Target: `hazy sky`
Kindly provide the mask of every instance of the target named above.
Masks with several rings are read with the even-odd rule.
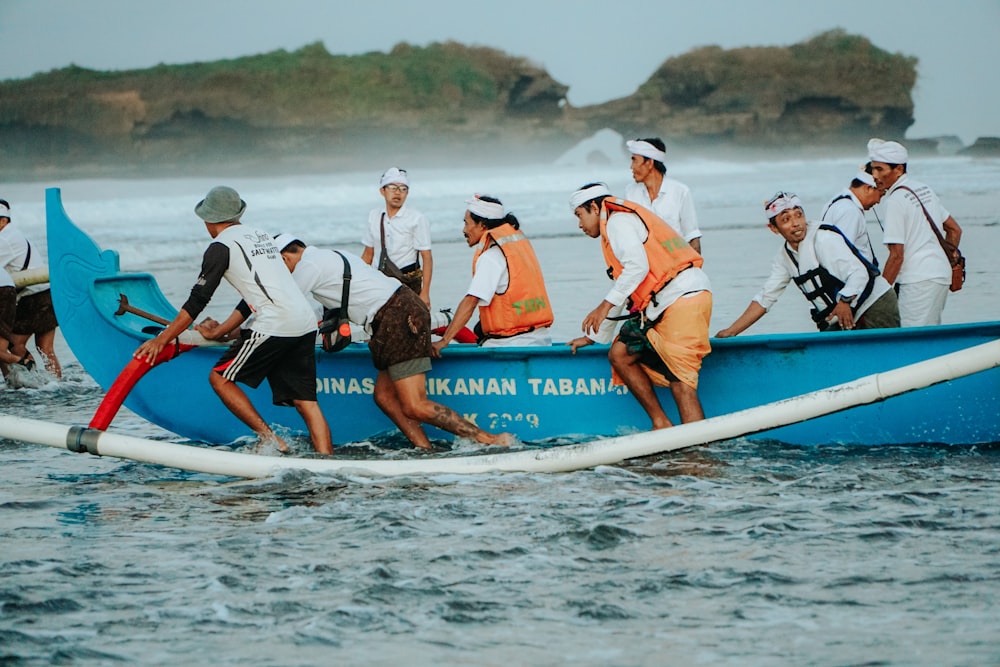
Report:
[[[446,40],[495,47],[541,64],[557,80],[569,86],[569,101],[578,106],[629,95],[666,59],[702,45],[737,46],[789,45],[836,27],[868,37],[881,49],[919,57],[917,86],[914,92],[916,121],[907,134],[911,138],[957,133],[967,144],[979,136],[1000,136],[1000,0],[614,0],[503,0],[167,0],[0,0],[0,79],[18,78],[72,64],[95,69],[126,69],[236,57],[282,48],[292,50],[321,39],[332,54],[349,54],[387,50],[402,41],[417,45]]]

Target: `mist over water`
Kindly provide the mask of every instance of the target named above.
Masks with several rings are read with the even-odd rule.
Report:
[[[737,440],[576,473],[383,478],[289,473],[249,483],[0,440],[0,662],[15,664],[188,664],[259,665],[396,664],[557,665],[992,664],[1000,662],[996,620],[1000,614],[1000,446],[816,448]],[[245,222],[272,231],[294,231],[310,243],[356,250],[369,210],[379,204],[378,171],[291,176],[59,181],[67,213],[103,247],[118,249],[125,270],[153,272],[170,302],[180,306],[195,278],[209,237],[191,209],[214,184],[231,184],[249,204]],[[471,273],[472,251],[460,236],[464,201],[474,193],[495,194],[517,215],[540,257],[556,312],[556,341],[576,337],[582,318],[608,290],[598,242],[581,234],[566,202],[574,188],[599,179],[621,193],[630,176],[624,164],[602,167],[537,165],[475,169],[411,169],[411,204],[429,215],[434,243],[434,308],[457,306]],[[713,332],[738,316],[763,281],[780,243],[764,226],[760,203],[779,188],[799,193],[811,220],[849,180],[864,156],[853,159],[739,161],[686,159],[670,163],[668,174],[690,185],[695,198],[714,299]],[[910,173],[933,187],[962,228],[970,274],[964,290],[949,297],[945,322],[1000,319],[1000,161],[951,157],[913,160]],[[0,412],[67,424],[88,422],[104,394],[59,342],[67,378],[32,389],[0,389]],[[7,185],[2,194],[35,244],[45,244],[43,183]],[[804,299],[791,290],[750,333],[811,330]],[[124,409],[110,430],[152,439],[177,439]],[[352,444],[383,456],[405,455],[397,441]],[[221,291],[210,306],[213,315],[228,314],[236,298]],[[878,223],[868,214],[876,252],[885,259]]]

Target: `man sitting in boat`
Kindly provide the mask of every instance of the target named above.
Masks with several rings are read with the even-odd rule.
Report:
[[[583,232],[593,238],[600,238],[604,257],[614,284],[603,300],[582,322],[584,335],[569,342],[574,352],[580,347],[611,340],[619,316],[627,307],[628,315],[609,351],[614,383],[626,385],[650,417],[654,429],[670,427],[672,423],[665,413],[654,390],[654,385],[669,386],[682,422],[702,420],[704,413],[697,393],[698,377],[703,357],[710,352],[708,331],[712,306],[711,285],[702,269],[703,259],[681,236],[654,213],[633,202],[613,197],[604,183],[590,183],[571,196],[570,206]]]
[[[207,321],[195,328],[207,339],[222,339],[254,313],[255,317],[251,328],[242,330],[239,338],[222,356],[210,374],[210,384],[229,410],[251,428],[263,442],[273,442],[281,452],[288,452],[288,446],[266,423],[237,382],[256,388],[266,378],[271,388],[275,405],[294,406],[305,421],[315,450],[322,454],[332,454],[331,432],[316,399],[315,343],[317,327],[313,310],[284,265],[274,240],[265,232],[242,225],[240,221],[247,205],[233,188],[221,186],[212,189],[193,209],[203,221],[213,241],[204,253],[201,272],[186,302],[172,322],[154,338],[143,343],[133,356],[153,364],[163,348],[189,327],[206,306],[224,277],[244,298],[223,324]]]
[[[55,342],[57,323],[48,282],[31,283],[16,290],[16,313],[10,328],[10,352],[20,359],[20,363],[30,368],[34,366],[33,358],[27,348],[28,340],[34,335],[36,348],[42,357],[46,370],[57,378],[61,377],[61,367],[55,352]],[[17,227],[11,224],[10,205],[6,200],[0,199],[0,267],[9,274],[32,270],[45,269],[45,254],[34,246]]]
[[[766,202],[764,208],[770,230],[783,238],[784,242],[773,261],[770,276],[744,312],[728,327],[718,332],[715,336],[722,338],[738,335],[764,316],[779,298],[790,281],[794,282],[812,305],[811,315],[818,328],[822,331],[900,327],[896,295],[874,265],[855,247],[839,228],[825,224],[807,223],[800,199],[792,193],[779,192]]]
[[[276,239],[282,257],[302,293],[312,297],[327,309],[341,309],[346,294],[348,320],[364,327],[370,333],[369,347],[377,374],[374,391],[374,401],[416,448],[431,449],[431,444],[421,425],[427,423],[458,436],[473,439],[481,444],[508,445],[513,441],[509,434],[492,434],[482,430],[451,409],[427,398],[425,373],[431,370],[430,313],[419,296],[396,279],[386,276],[355,255],[308,246],[294,235],[280,234]],[[345,262],[349,271],[349,290],[345,291]]]
[[[827,204],[821,219],[823,223],[837,227],[868,261],[877,267],[878,263],[868,231],[865,211],[869,210],[881,200],[882,192],[877,186],[873,176],[865,171],[858,171],[852,179],[848,188],[840,192]]]
[[[451,321],[439,340],[433,344],[434,355],[439,358],[441,350],[451,342],[468,322],[478,307],[480,320],[475,329],[481,347],[551,346],[550,327],[554,320],[541,269],[533,248],[520,228],[520,223],[514,215],[506,212],[500,200],[494,197],[475,195],[467,204],[464,220],[463,234],[470,247],[478,246],[473,259],[473,278]]]

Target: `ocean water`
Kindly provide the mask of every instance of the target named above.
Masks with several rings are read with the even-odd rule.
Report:
[[[1000,663],[1000,446],[805,448],[736,440],[571,474],[382,477],[287,474],[250,482],[88,456],[0,439],[0,664],[531,665],[980,665]],[[368,210],[378,203],[376,173],[261,178],[83,181],[3,185],[2,193],[37,246],[45,245],[43,187],[61,186],[67,213],[103,246],[119,250],[123,269],[154,272],[169,300],[178,305],[186,298],[208,237],[190,209],[215,184],[234,185],[249,203],[246,223],[301,235],[307,242],[356,250]],[[457,306],[470,272],[471,252],[460,235],[463,201],[476,192],[499,195],[534,239],[556,312],[555,339],[568,340],[607,289],[597,242],[580,233],[566,203],[573,188],[595,179],[622,190],[628,169],[532,165],[523,168],[413,172],[410,202],[430,216],[435,246],[434,308]],[[779,241],[764,228],[760,203],[779,188],[798,192],[811,218],[850,178],[863,156],[856,159],[762,162],[689,161],[671,165],[671,174],[692,187],[704,233],[703,247],[715,297],[714,332],[741,313],[766,275]],[[1000,319],[1000,160],[914,159],[911,172],[934,187],[962,228],[970,278],[945,309],[946,323]],[[103,395],[59,340],[66,378],[29,389],[0,388],[0,412],[65,423],[87,423]],[[791,292],[751,332],[806,331],[812,328],[803,299]],[[174,437],[124,409],[111,430],[159,440]],[[235,302],[223,291],[209,309],[213,316],[226,315]],[[399,455],[399,441],[355,445]],[[881,239],[875,216],[868,214],[876,246]]]

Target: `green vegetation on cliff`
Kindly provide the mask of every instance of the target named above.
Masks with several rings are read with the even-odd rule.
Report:
[[[461,151],[484,141],[495,142],[498,154],[522,148],[559,150],[605,126],[626,134],[657,134],[675,142],[710,140],[762,145],[798,137],[818,144],[878,134],[902,136],[912,119],[916,59],[879,50],[866,39],[835,30],[794,46],[733,49],[705,47],[666,61],[634,95],[604,104],[574,109],[565,102],[567,87],[527,60],[492,49],[447,42],[421,47],[399,44],[389,53],[373,52],[355,56],[332,55],[318,42],[293,52],[281,51],[217,62],[158,66],[144,70],[97,72],[73,66],[21,80],[0,82],[0,163],[5,171],[85,165],[95,167],[154,164],[161,168],[180,168],[189,163],[299,164],[357,165],[374,153],[410,160],[446,150]]]

